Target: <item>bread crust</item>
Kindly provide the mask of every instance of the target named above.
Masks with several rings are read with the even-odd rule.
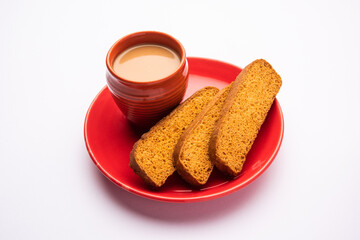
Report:
[[[217,122],[211,137],[209,147],[209,152],[211,160],[218,169],[222,172],[231,177],[235,177],[239,175],[242,169],[242,166],[245,160],[245,157],[250,149],[253,143],[260,128],[256,129],[250,129],[255,133],[255,137],[251,139],[249,143],[244,143],[248,145],[244,147],[247,150],[240,153],[242,154],[238,156],[231,156],[237,158],[235,160],[240,167],[237,169],[229,165],[232,163],[221,156],[223,154],[219,150],[219,146],[223,143],[219,137],[220,134],[223,130],[225,125],[230,123],[226,122],[231,111],[230,110],[234,103],[236,97],[239,91],[244,91],[245,85],[245,81],[249,74],[253,74],[251,71],[253,66],[260,65],[266,66],[274,75],[276,79],[270,80],[276,82],[273,84],[278,84],[278,81],[280,81],[280,85],[277,90],[269,106],[266,106],[267,110],[265,116],[270,108],[275,97],[281,85],[281,78],[275,71],[269,63],[262,59],[258,59],[253,62],[244,68],[233,83],[223,106],[220,119]],[[233,145],[236,146],[243,144],[239,142],[234,142]],[[265,118],[265,117],[262,119],[261,126]]]
[[[132,150],[130,154],[130,161],[129,165],[134,171],[138,175],[139,175],[144,182],[149,185],[156,188],[161,187],[169,176],[172,175],[175,170],[175,166],[173,169],[169,169],[168,175],[163,179],[160,182],[156,181],[149,176],[145,167],[140,165],[138,161],[138,155],[137,151],[139,150],[139,146],[143,141],[147,141],[148,136],[154,131],[162,127],[169,121],[180,111],[188,104],[194,99],[201,95],[205,91],[214,91],[214,96],[219,90],[215,87],[204,87],[196,92],[182,103],[176,108],[168,115],[166,116],[155,125],[146,133],[144,133],[138,141],[134,145]],[[185,129],[177,129],[182,133]],[[173,163],[173,159],[169,160]]]
[[[209,147],[209,153],[210,159],[216,167],[219,170],[227,175],[232,176],[230,177],[235,177],[236,175],[227,164],[227,163],[220,158],[217,154],[216,150],[218,145],[218,142],[217,137],[220,130],[220,127],[223,125],[224,121],[224,116],[229,110],[233,102],[241,82],[240,76],[241,74],[246,72],[246,68],[242,70],[242,72],[238,76],[234,82],[233,82],[227,97],[224,104],[219,118],[215,126],[212,134],[210,138]]]
[[[162,186],[158,184],[149,177],[148,176],[145,171],[141,168],[136,159],[135,152],[139,143],[139,141],[144,141],[142,140],[146,139],[147,133],[144,133],[139,140],[135,143],[131,152],[130,153],[130,161],[129,165],[138,176],[148,185],[155,188],[158,187]]]
[[[228,90],[228,86],[219,91],[215,96],[203,109],[188,127],[183,133],[180,138],[175,148],[173,156],[174,162],[175,167],[180,176],[187,182],[192,185],[196,187],[200,187],[206,183],[213,169],[213,165],[209,159],[211,165],[211,169],[205,181],[202,181],[192,174],[189,171],[184,164],[182,157],[183,156],[184,146],[188,138],[199,125],[203,122],[204,118],[208,113],[216,104],[222,96],[223,93]]]

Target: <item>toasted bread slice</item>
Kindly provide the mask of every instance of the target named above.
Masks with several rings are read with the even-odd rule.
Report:
[[[211,137],[209,146],[210,158],[219,170],[233,177],[237,176],[241,171],[247,155],[253,143],[282,84],[282,80],[269,63],[262,59],[259,59],[246,66],[233,83],[223,106],[221,116],[216,125]]]
[[[224,102],[230,88],[230,85],[220,91],[204,108],[184,132],[181,136],[175,148],[174,155],[174,163],[177,171],[182,178],[187,182],[197,187],[204,185],[207,181],[213,169],[213,164],[210,159],[208,149],[209,151],[209,145],[210,137],[213,131],[215,124],[219,117]]]
[[[161,120],[139,139],[135,144],[130,154],[130,167],[142,178],[144,182],[154,187],[161,187],[169,176],[172,175],[175,170],[173,163],[173,155],[174,149],[181,135],[184,131],[207,104],[216,94],[219,90],[214,87],[205,87],[195,93],[189,98],[181,104],[167,116]]]

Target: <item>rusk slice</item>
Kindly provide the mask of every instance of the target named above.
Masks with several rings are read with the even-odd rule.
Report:
[[[155,187],[159,187],[163,185],[168,177],[176,170],[173,164],[173,155],[174,149],[181,135],[188,126],[215,95],[219,90],[214,87],[205,87],[195,93],[189,98],[181,104],[167,116],[161,120],[139,139],[135,144],[130,154],[130,166],[134,171],[137,174],[148,184]]]
[[[209,149],[211,159],[217,168],[221,171],[233,177],[237,176],[241,171],[247,155],[263,123],[282,84],[282,80],[269,63],[262,59],[253,62],[244,68],[233,83],[223,106],[221,116],[216,125],[211,137]]]
[[[230,88],[230,85],[220,91],[205,107],[184,132],[181,136],[175,148],[174,155],[174,163],[177,171],[184,180],[190,184],[198,187],[206,183],[213,169],[213,164],[210,159],[208,149],[209,151],[209,143],[215,124],[219,117],[224,102]]]

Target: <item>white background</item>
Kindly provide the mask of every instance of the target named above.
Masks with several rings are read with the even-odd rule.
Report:
[[[0,0],[0,239],[201,239],[360,239],[360,113],[360,1],[319,1],[315,0],[295,1],[106,1],[24,1]],[[216,59],[243,67],[257,58],[267,59],[282,77],[283,85],[278,96],[285,118],[285,133],[282,146],[273,164],[255,182],[233,194],[208,202],[180,204],[159,202],[142,198],[124,191],[103,177],[92,162],[86,150],[83,137],[83,125],[86,112],[92,100],[105,84],[105,56],[111,45],[122,36],[141,30],[157,30],[171,34],[183,43],[188,55]]]

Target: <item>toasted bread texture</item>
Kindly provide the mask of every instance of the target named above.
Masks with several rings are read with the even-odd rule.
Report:
[[[175,170],[173,162],[173,155],[174,149],[181,135],[189,125],[208,103],[219,91],[216,87],[206,87],[196,92],[189,98],[181,104],[168,115],[161,120],[155,125],[136,142],[130,154],[130,167],[142,178],[144,182],[154,187],[161,187],[169,176],[172,175]]]
[[[174,162],[176,169],[179,174],[185,181],[194,186],[199,187],[205,184],[209,178],[213,169],[213,164],[210,159],[209,154],[209,146],[210,138],[216,122],[219,118],[222,107],[226,97],[230,89],[230,85],[220,91],[204,108],[184,132],[181,136],[175,148],[174,155]]]
[[[251,148],[263,123],[282,84],[281,78],[267,61],[259,59],[246,66],[233,83],[222,109],[221,116],[216,124],[210,140],[209,149],[210,157],[212,161],[219,170],[233,177],[238,176],[241,171],[247,155]]]

